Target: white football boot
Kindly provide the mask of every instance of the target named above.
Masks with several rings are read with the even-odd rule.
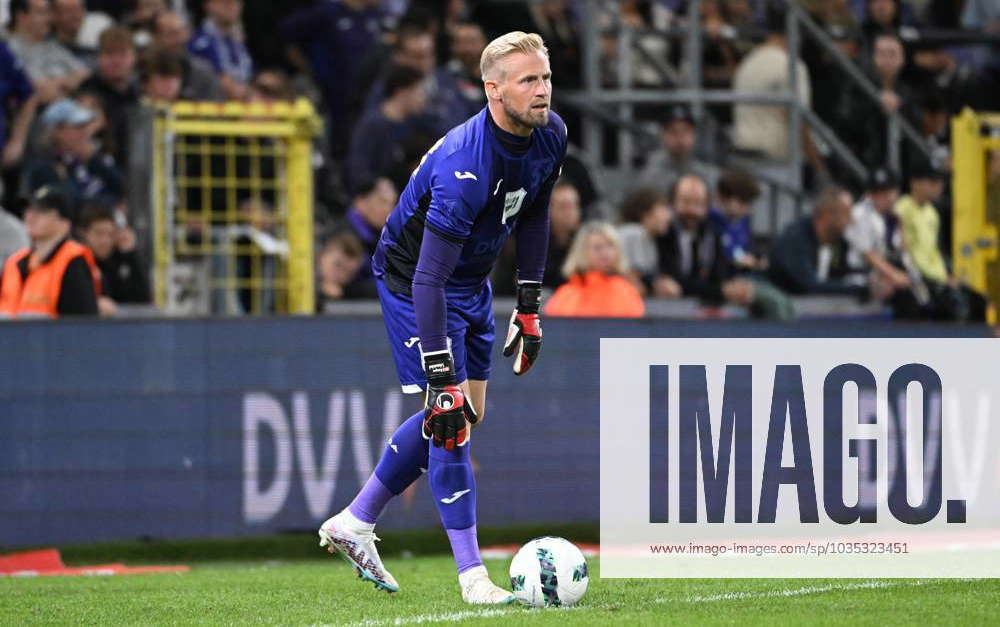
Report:
[[[374,544],[378,540],[373,531],[375,525],[361,522],[346,509],[322,523],[318,533],[321,547],[326,547],[329,553],[339,552],[342,557],[351,564],[360,579],[372,582],[375,588],[391,593],[399,591],[399,587],[393,576],[385,569]]]
[[[515,600],[515,595],[493,584],[489,577],[485,566],[480,565],[459,574],[459,582],[462,592],[463,601],[472,604],[509,604]]]

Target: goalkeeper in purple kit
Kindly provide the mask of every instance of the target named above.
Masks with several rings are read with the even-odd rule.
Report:
[[[470,459],[471,427],[483,422],[486,390],[495,331],[489,275],[508,236],[516,237],[518,296],[504,345],[504,356],[514,356],[514,374],[523,375],[537,359],[542,341],[539,312],[542,279],[547,251],[549,198],[567,150],[565,123],[551,110],[551,74],[547,51],[540,36],[513,31],[491,42],[482,53],[481,68],[488,104],[482,111],[448,133],[430,149],[412,175],[382,233],[372,262],[393,357],[404,393],[425,392],[425,406],[394,432],[372,476],[349,506],[320,526],[320,544],[340,553],[353,565],[359,576],[392,593],[400,587],[382,563],[375,547],[374,523],[387,503],[426,472],[436,505],[453,550],[463,599],[471,604],[511,603],[514,595],[492,584],[480,556],[476,532],[476,485]]]

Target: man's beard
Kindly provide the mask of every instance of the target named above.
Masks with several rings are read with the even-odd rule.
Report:
[[[537,112],[529,108],[526,113],[521,113],[514,110],[504,103],[504,110],[508,117],[518,123],[526,127],[534,129],[543,127],[548,124],[549,116],[549,108],[547,107]]]

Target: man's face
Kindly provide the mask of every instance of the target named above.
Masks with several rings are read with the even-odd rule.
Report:
[[[901,70],[905,62],[905,54],[901,43],[896,39],[892,37],[880,37],[876,39],[873,55],[873,60],[876,68],[880,74],[884,76],[895,77]]]
[[[403,104],[403,108],[408,116],[416,115],[421,113],[425,110],[427,102],[427,91],[423,83],[418,83],[410,87],[403,89],[398,92],[398,96]]]
[[[187,45],[190,39],[190,31],[185,21],[178,15],[174,13],[167,13],[162,15],[157,19],[155,33],[156,45],[162,49],[177,51],[183,50]]]
[[[821,215],[817,223],[817,235],[821,242],[825,244],[832,243],[841,238],[850,222],[850,217],[852,200],[851,195],[845,192],[837,195],[836,197]]]
[[[90,140],[91,133],[87,124],[76,125],[66,124],[59,124],[53,131],[53,140],[58,151],[65,152],[77,153],[81,152],[84,144]]]
[[[40,39],[47,37],[50,31],[52,22],[52,17],[50,5],[48,0],[29,0],[26,12],[21,17],[23,27],[30,36]]]
[[[324,249],[319,262],[321,279],[343,286],[347,285],[355,276],[362,266],[362,259],[348,256],[340,245],[329,245]]]
[[[674,197],[674,211],[686,228],[693,228],[706,218],[708,207],[708,195],[706,185],[700,179],[692,177],[684,177],[678,182]]]
[[[179,98],[182,85],[182,79],[178,76],[171,76],[154,74],[147,79],[145,87],[145,94],[150,100],[169,102],[174,102]]]
[[[99,74],[106,80],[113,82],[127,81],[131,76],[136,64],[136,55],[134,49],[127,47],[103,52],[98,55],[97,61]]]
[[[894,188],[883,189],[871,191],[869,194],[873,207],[880,213],[886,213],[890,211],[894,205],[898,197],[898,191]]]
[[[689,159],[695,144],[695,130],[694,125],[685,120],[673,120],[664,125],[662,136],[662,141],[665,148],[674,159],[685,161]]]
[[[366,195],[358,197],[356,204],[365,221],[371,226],[377,229],[381,229],[391,213],[396,203],[398,196],[394,185],[388,178],[379,178],[372,190]]]
[[[135,4],[135,8],[133,12],[133,18],[135,22],[144,23],[152,19],[161,12],[166,10],[165,0],[137,0]]]
[[[434,70],[436,59],[434,40],[427,32],[406,37],[400,44],[395,56],[395,61],[400,65],[410,67],[420,72],[425,76],[429,76]]]
[[[924,202],[929,202],[934,203],[939,200],[943,190],[944,184],[943,179],[937,178],[917,178],[911,180],[911,188],[914,195]]]
[[[748,0],[724,0],[724,4],[727,15],[732,23],[738,23],[746,21],[753,17],[753,8]]]
[[[752,207],[751,203],[745,201],[737,197],[727,197],[719,196],[719,207],[725,216],[736,220],[741,219],[749,214]]]
[[[215,22],[224,27],[230,27],[238,23],[241,17],[242,7],[242,0],[210,0],[206,5],[206,12],[212,17]]]
[[[463,24],[455,28],[452,33],[452,53],[465,67],[470,68],[477,74],[482,53],[487,43],[481,28],[472,24]]]
[[[875,23],[882,25],[890,25],[895,18],[896,10],[895,4],[893,0],[869,0],[869,12],[870,16]]]
[[[56,210],[37,207],[32,205],[25,210],[24,217],[24,223],[30,239],[35,243],[53,238],[59,235],[59,234],[65,226],[65,221]]]
[[[672,214],[667,204],[661,202],[653,206],[645,215],[642,220],[643,225],[651,232],[657,235],[663,235],[668,231],[672,218]]]
[[[559,233],[566,234],[575,232],[579,228],[581,221],[581,211],[579,194],[573,185],[560,185],[553,190],[550,200],[550,223],[553,231]]]
[[[515,52],[501,59],[494,71],[498,73],[497,80],[487,80],[487,91],[493,85],[507,116],[522,126],[529,129],[545,127],[548,123],[552,92],[550,64],[547,56],[540,51],[529,53]]]
[[[110,220],[97,220],[89,225],[82,233],[84,242],[92,251],[97,259],[104,259],[109,258],[114,249],[115,224]]]
[[[83,0],[55,0],[53,7],[53,13],[52,20],[57,32],[72,37],[76,35],[81,27],[85,16],[85,11]]]

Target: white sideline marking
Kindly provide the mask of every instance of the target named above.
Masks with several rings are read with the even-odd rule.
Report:
[[[612,609],[617,606],[607,605],[579,605],[570,607],[552,608],[543,610],[514,605],[507,608],[488,608],[447,613],[419,615],[378,620],[374,619],[346,624],[345,627],[377,627],[420,624],[458,622],[471,619],[499,617],[511,614],[530,614],[534,612],[563,612],[579,610],[601,610]]]
[[[347,627],[375,627],[447,622],[457,622],[468,619],[497,617],[513,613],[521,610],[509,609],[487,608],[479,610],[471,610],[448,613],[419,615],[389,619],[376,620],[372,619],[348,624]]]
[[[657,604],[670,603],[692,603],[771,598],[788,598],[828,592],[873,589],[881,589],[906,586],[920,586],[937,583],[937,581],[915,580],[911,581],[872,581],[821,586],[809,586],[798,588],[757,592],[734,592],[711,595],[696,595],[680,598],[663,598],[652,601]],[[453,623],[471,619],[488,618],[532,612],[526,608],[516,606],[509,608],[488,608],[447,613],[419,615],[378,620],[372,619],[347,624],[346,627],[382,627],[406,625],[440,623]],[[560,608],[554,611],[563,612],[577,610],[600,610],[615,609],[619,606],[602,604],[594,605],[585,604],[566,608]],[[554,610],[543,610],[547,612]]]
[[[885,581],[873,581],[843,584],[834,584],[823,586],[810,586],[799,588],[758,592],[733,592],[710,595],[698,595],[686,597],[682,601],[691,603],[770,598],[787,598],[836,591],[845,591],[869,589],[881,589],[902,586],[919,586],[934,583],[920,580],[907,582]],[[655,603],[669,603],[671,599],[657,599]]]

